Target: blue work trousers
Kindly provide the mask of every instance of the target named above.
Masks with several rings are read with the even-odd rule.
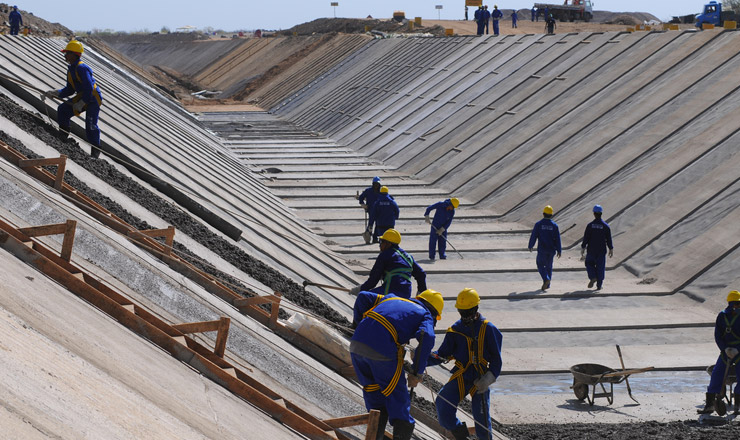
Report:
[[[551,253],[539,251],[537,253],[536,262],[538,271],[543,281],[550,281],[552,278],[553,263],[555,255],[555,253]]]
[[[19,25],[10,25],[10,35],[18,35],[19,33],[20,28]]]
[[[493,20],[493,34],[496,36],[500,35],[499,34],[499,20]]]
[[[481,21],[483,20],[479,20],[477,23],[477,35],[483,35],[485,28],[485,24]]]
[[[402,372],[395,388],[387,397],[379,391],[363,391],[366,410],[386,408],[391,426],[397,420],[403,420],[409,423],[416,423],[410,414],[410,397],[407,385],[405,373]],[[351,352],[352,363],[360,384],[364,386],[378,384],[380,390],[384,390],[393,378],[398,362],[394,354],[393,359],[386,361],[372,360]]]
[[[435,256],[435,249],[438,249],[439,255],[442,259],[446,258],[446,244],[447,230],[445,230],[441,236],[437,234],[436,228],[433,226],[430,227],[429,246],[429,258],[434,260]]]
[[[439,423],[444,429],[453,430],[463,423],[456,417],[457,407],[461,399],[457,380],[453,380],[444,385],[435,401]],[[476,394],[472,397],[472,405],[473,415],[475,422],[475,429],[478,439],[492,440],[490,410],[490,390],[486,390],[484,393]],[[466,395],[473,386],[473,382],[466,380],[464,384]]]
[[[87,140],[89,143],[95,146],[100,146],[100,131],[98,127],[98,122],[100,107],[96,101],[87,105],[85,112],[85,128]],[[66,131],[70,131],[70,122],[74,112],[71,101],[66,101],[58,106],[58,121],[60,128]]]
[[[722,392],[722,384],[726,367],[726,361],[727,357],[722,354],[720,354],[713,370],[707,392],[710,393],[718,394]],[[734,367],[736,377],[740,377],[740,362],[737,362]],[[734,393],[740,392],[740,381],[738,381],[735,386]]]
[[[591,254],[587,254],[585,260],[585,265],[589,279],[597,279],[597,288],[601,288],[603,281],[605,277],[605,272],[606,254],[595,255]]]

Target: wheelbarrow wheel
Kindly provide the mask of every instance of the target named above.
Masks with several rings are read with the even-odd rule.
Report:
[[[573,385],[573,389],[574,393],[578,400],[582,401],[586,399],[588,395],[588,385],[583,383],[577,383]]]
[[[718,396],[718,397],[715,403],[715,409],[716,413],[720,416],[724,416],[726,414],[727,410],[726,404],[724,400]]]

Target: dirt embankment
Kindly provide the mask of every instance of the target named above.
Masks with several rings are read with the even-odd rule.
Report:
[[[52,23],[36,16],[31,12],[19,8],[18,10],[22,17],[23,23],[23,27],[29,27],[30,35],[51,36],[59,36],[70,37],[75,34],[69,29],[58,23]],[[8,15],[13,6],[5,3],[0,3],[0,31],[4,31],[5,34],[9,33]]]

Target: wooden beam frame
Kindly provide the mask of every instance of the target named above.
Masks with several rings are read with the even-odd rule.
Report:
[[[53,165],[57,165],[57,170],[54,181],[53,187],[58,190],[61,190],[64,180],[64,176],[66,168],[66,164],[67,156],[61,154],[59,158],[29,159],[23,159],[18,162],[18,166],[22,168],[28,168],[48,166]]]
[[[69,262],[71,259],[72,250],[76,229],[77,222],[74,220],[68,220],[64,223],[58,224],[45,225],[23,228],[19,228],[18,231],[29,237],[34,237],[51,235],[64,234],[62,249],[60,254],[61,258]]]
[[[218,320],[214,321],[207,321],[191,323],[187,323],[172,325],[173,328],[184,334],[200,333],[205,332],[218,331],[214,350],[214,354],[222,358],[224,357],[228,332],[230,325],[230,318],[226,317],[222,317]]]
[[[281,294],[275,291],[273,295],[260,296],[248,298],[241,298],[233,300],[233,305],[239,309],[250,309],[266,316],[269,318],[267,325],[270,329],[275,329],[277,325],[279,306],[281,299]],[[263,308],[257,307],[261,304],[271,304],[271,312],[267,313]]]
[[[171,255],[173,244],[174,243],[175,227],[173,226],[169,226],[165,229],[159,229],[139,230],[138,232],[148,237],[155,238],[165,238],[165,254]],[[136,234],[132,231],[127,234],[130,236]]]

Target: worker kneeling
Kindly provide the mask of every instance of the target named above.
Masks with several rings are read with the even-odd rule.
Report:
[[[700,414],[710,414],[715,411],[715,404],[718,394],[722,391],[728,370],[728,363],[734,366],[736,377],[740,377],[740,318],[740,292],[733,290],[727,296],[728,307],[718,314],[715,325],[714,337],[717,345],[720,350],[720,354],[713,369],[706,395],[706,402],[704,408],[696,411]],[[740,397],[740,381],[734,388],[734,412],[738,415],[740,408],[738,401]]]
[[[437,365],[453,358],[455,362],[449,382],[442,388],[435,402],[439,421],[442,427],[451,431],[456,440],[467,440],[469,432],[467,426],[456,417],[457,407],[467,394],[471,395],[476,434],[479,439],[492,439],[492,431],[490,413],[490,392],[488,387],[495,382],[501,371],[502,365],[501,354],[502,334],[494,325],[480,315],[478,308],[480,300],[477,290],[466,288],[459,293],[455,306],[462,317],[449,328],[439,349],[430,356],[428,366]]]
[[[410,413],[410,397],[403,368],[405,353],[404,345],[414,338],[420,342],[413,357],[412,372],[408,379],[408,386],[414,388],[420,381],[435,341],[434,326],[440,318],[444,303],[441,293],[426,289],[414,299],[405,299],[392,294],[384,295],[364,291],[359,293],[355,302],[353,325],[356,329],[351,341],[350,349],[353,366],[363,390],[363,394],[367,410],[377,409],[381,412],[377,440],[382,439],[388,420],[393,425],[395,440],[409,440],[416,424]]]

